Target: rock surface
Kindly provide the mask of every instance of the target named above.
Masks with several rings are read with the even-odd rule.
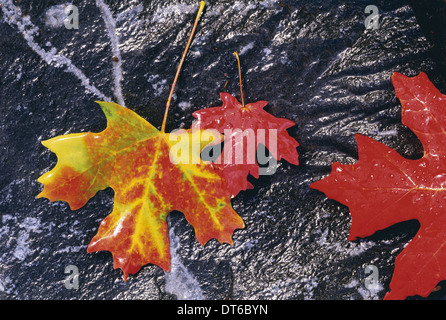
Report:
[[[79,2],[79,29],[67,29],[63,23],[66,2],[61,1],[0,0],[0,74],[0,299],[381,299],[388,289],[396,257],[417,231],[418,225],[415,221],[404,222],[365,239],[351,242],[347,240],[350,222],[349,209],[309,188],[309,184],[329,174],[331,162],[354,163],[358,157],[354,135],[360,133],[382,142],[413,160],[422,154],[421,145],[412,132],[401,124],[400,105],[394,94],[389,76],[395,71],[412,76],[424,71],[441,91],[445,92],[444,35],[438,25],[444,22],[445,3],[441,1],[376,1],[380,16],[378,30],[365,29],[364,23],[368,1],[309,1],[265,0],[209,1],[179,80],[166,130],[191,126],[193,110],[220,105],[219,91],[239,94],[237,63],[232,53],[237,50],[241,58],[245,101],[267,100],[269,113],[295,121],[296,125],[288,131],[299,143],[300,165],[296,167],[282,161],[275,174],[253,181],[255,189],[239,194],[233,201],[234,208],[246,222],[246,229],[235,231],[234,246],[221,245],[213,239],[203,248],[195,239],[193,230],[181,213],[173,212],[169,218],[173,270],[167,274],[156,266],[148,265],[124,283],[121,270],[113,270],[111,255],[107,252],[90,254],[85,251],[100,222],[113,208],[113,191],[109,189],[100,192],[82,208],[73,213],[66,204],[35,198],[43,187],[35,180],[57,163],[55,156],[39,142],[61,134],[103,130],[106,120],[95,100],[110,99],[121,102],[155,125],[160,126],[168,93],[195,15],[198,1],[99,0]],[[374,264],[379,270],[379,286],[371,291],[364,286],[365,268]],[[65,267],[75,265],[79,272],[79,289],[67,289]],[[428,297],[434,299],[444,298],[446,290],[441,290]]]

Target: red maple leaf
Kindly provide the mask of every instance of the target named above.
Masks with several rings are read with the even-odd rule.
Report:
[[[403,157],[394,150],[370,138],[356,134],[359,160],[352,165],[333,164],[331,175],[317,182],[313,183],[310,187],[324,192],[328,198],[336,200],[349,207],[352,218],[349,240],[365,237],[399,222],[415,219],[419,221],[420,227],[416,235],[396,259],[394,272],[390,285],[390,291],[385,295],[384,299],[404,299],[409,296],[418,295],[426,298],[438,283],[446,278],[446,154],[444,147],[446,140],[446,96],[439,92],[424,73],[412,78],[397,73],[393,73],[392,80],[396,94],[402,105],[402,123],[412,130],[423,144],[424,156],[417,160],[409,160]]]
[[[213,107],[195,111],[192,115],[198,120],[193,123],[193,128],[206,129],[214,129],[225,135],[224,145],[221,154],[214,162],[223,166],[223,175],[228,182],[228,186],[234,197],[242,190],[253,188],[252,184],[248,182],[247,178],[250,173],[254,178],[259,178],[259,157],[263,159],[261,165],[267,164],[270,170],[272,166],[268,162],[271,158],[266,156],[263,149],[259,149],[259,145],[264,145],[274,159],[279,161],[283,158],[291,164],[299,165],[297,149],[299,145],[297,141],[288,134],[287,129],[296,124],[291,120],[275,117],[263,109],[269,102],[261,101],[245,104],[243,98],[242,86],[240,82],[242,103],[228,93],[219,93],[223,104],[219,107]],[[272,174],[273,171],[268,172],[265,168],[263,174]],[[240,73],[240,62],[237,52],[235,52],[239,65]]]

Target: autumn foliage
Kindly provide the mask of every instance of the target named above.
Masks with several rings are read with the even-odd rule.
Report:
[[[417,160],[410,160],[403,157],[394,150],[370,138],[357,134],[359,161],[352,165],[333,164],[331,175],[315,183],[310,186],[325,193],[329,198],[334,199],[348,206],[352,217],[349,240],[370,236],[377,231],[406,220],[417,219],[420,224],[419,230],[413,239],[396,258],[394,274],[390,286],[390,291],[386,294],[385,299],[403,299],[409,296],[417,295],[425,297],[429,295],[439,281],[446,279],[446,216],[445,212],[446,200],[446,153],[444,148],[446,141],[446,96],[439,92],[424,73],[412,78],[394,72],[392,79],[396,95],[402,104],[402,122],[414,132],[423,145],[424,151],[423,157]]]

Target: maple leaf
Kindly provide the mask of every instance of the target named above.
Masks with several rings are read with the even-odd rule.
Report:
[[[393,73],[392,80],[396,94],[402,105],[402,123],[412,130],[423,144],[424,156],[417,160],[410,160],[403,157],[394,150],[372,139],[358,134],[356,138],[358,145],[358,161],[352,165],[333,164],[331,175],[310,185],[310,187],[324,192],[328,198],[334,199],[349,207],[352,218],[349,240],[365,237],[399,222],[415,219],[419,221],[420,227],[416,235],[396,258],[394,273],[390,285],[390,290],[383,299],[404,299],[409,296],[418,295],[426,298],[440,281],[446,279],[446,153],[444,148],[446,141],[446,96],[439,92],[424,73],[412,78],[397,73]]]
[[[98,231],[88,247],[88,252],[107,250],[113,253],[114,267],[123,269],[125,280],[128,274],[134,274],[144,265],[150,263],[155,264],[167,271],[170,269],[170,255],[166,216],[174,210],[183,212],[187,221],[194,227],[196,238],[203,246],[209,239],[216,238],[222,243],[232,243],[232,235],[235,229],[244,228],[244,223],[231,206],[231,195],[226,188],[226,183],[219,169],[201,162],[197,164],[190,161],[179,161],[171,151],[178,141],[168,134],[161,132],[145,120],[132,111],[114,103],[98,102],[107,117],[107,128],[99,133],[81,133],[64,135],[41,142],[58,156],[58,162],[54,168],[40,177],[38,181],[44,185],[44,189],[37,197],[47,197],[50,201],[67,201],[73,211],[81,207],[98,191],[110,187],[115,191],[113,211],[101,223]],[[184,135],[182,141],[193,141],[193,135],[201,132],[183,131],[176,136]],[[197,149],[204,147],[202,141]]]
[[[193,116],[197,119],[193,124],[192,128],[214,129],[225,135],[224,145],[221,153],[214,162],[223,166],[223,174],[228,182],[233,196],[244,190],[254,188],[247,178],[250,173],[254,178],[259,178],[259,164],[256,155],[263,158],[263,165],[268,162],[263,149],[259,150],[259,146],[266,147],[275,160],[279,161],[283,158],[293,165],[299,165],[297,149],[299,143],[288,134],[287,129],[296,124],[291,120],[275,117],[263,109],[268,103],[264,100],[244,105],[242,85],[240,80],[240,87],[242,103],[228,93],[220,93],[223,106],[203,109],[193,112]],[[237,52],[235,52],[238,62],[240,78],[241,78],[240,61]]]
[[[42,143],[57,155],[58,161],[54,168],[37,179],[44,187],[38,198],[45,197],[52,201],[67,201],[73,211],[80,208],[100,190],[111,187],[115,193],[113,212],[101,222],[98,231],[89,244],[87,251],[92,252],[107,250],[113,254],[114,268],[123,269],[125,281],[128,275],[136,273],[143,265],[150,263],[158,265],[166,271],[170,271],[170,252],[166,216],[172,211],[180,211],[184,213],[186,220],[194,227],[196,239],[203,245],[214,237],[222,243],[233,244],[232,237],[234,230],[244,228],[244,223],[231,206],[231,196],[220,168],[203,162],[200,157],[200,152],[205,146],[206,139],[202,139],[203,130],[181,130],[171,134],[165,134],[166,120],[175,86],[183,63],[205,4],[201,1],[194,25],[176,73],[166,105],[164,117],[160,131],[132,111],[114,103],[98,101],[107,118],[107,128],[99,133],[86,133],[70,134],[56,137]],[[221,138],[219,133],[206,132],[207,141]]]

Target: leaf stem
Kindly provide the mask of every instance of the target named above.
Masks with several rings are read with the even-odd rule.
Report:
[[[240,60],[239,56],[237,51],[234,52],[234,53],[237,59],[238,65],[239,76],[240,88],[242,104],[242,107],[245,107],[244,100],[242,85],[241,69]]]
[[[164,116],[161,129],[161,132],[164,133],[166,124],[167,116],[176,84],[184,61],[191,43],[197,26],[200,18],[205,6],[205,1],[200,1],[200,4],[198,12],[196,17],[195,22],[188,41],[182,57],[179,64],[169,95],[166,105],[165,113]]]

